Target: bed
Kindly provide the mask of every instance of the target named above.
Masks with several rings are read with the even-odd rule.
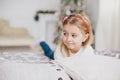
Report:
[[[27,47],[18,47],[16,48],[11,48],[7,49],[3,48],[3,50],[1,47],[0,52],[0,80],[69,80],[69,78],[67,74],[66,74],[62,68],[50,62],[50,60],[45,56],[44,55],[42,52],[37,52],[39,53],[29,50],[29,48]]]
[[[35,53],[28,50],[24,48],[25,49],[13,50],[10,51],[6,50],[0,51],[0,80],[70,80],[70,79],[66,72],[59,66],[57,64],[53,64],[50,59],[49,60],[46,56],[45,57],[43,53]],[[116,65],[114,66],[115,68],[116,66],[117,65],[117,67],[117,68],[120,67],[120,62],[119,64],[120,60],[119,60],[120,58],[120,52],[118,51],[119,52],[107,51],[99,51],[101,52],[95,51],[96,55],[108,56],[112,58],[112,57],[116,59],[117,60],[118,60],[117,64]],[[117,73],[115,72],[116,78],[113,80],[120,80],[120,71],[119,68]],[[117,69],[116,69],[115,69],[116,72]],[[101,80],[99,79],[98,79],[96,80]],[[111,78],[110,80],[112,80]]]

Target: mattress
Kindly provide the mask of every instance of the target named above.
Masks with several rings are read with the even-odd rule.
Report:
[[[0,80],[70,80],[69,76],[68,75],[63,69],[62,67],[56,64],[52,63],[52,61],[48,58],[41,52],[31,52],[28,47],[16,47],[14,48],[0,48]],[[110,62],[108,62],[111,66],[107,68],[106,66],[105,68],[105,63],[106,63],[103,59],[103,57],[100,61],[102,60],[103,61],[102,65],[99,64],[106,72],[102,71],[105,72],[101,74],[100,73],[99,71],[100,76],[97,76],[97,78],[100,78],[96,80],[101,80],[101,79],[100,75],[105,76],[106,74],[110,78],[113,74],[115,79],[116,80],[120,80],[119,74],[120,76],[120,70],[118,69],[120,65],[120,52],[118,51],[112,51],[108,50],[106,51],[96,51],[95,54],[98,55],[103,56],[107,56],[111,57]],[[110,76],[109,75],[110,70],[115,71],[113,72],[112,72]],[[90,66],[86,66],[86,69],[90,68]],[[106,61],[110,61],[107,59],[104,57]],[[90,64],[85,62],[85,65]],[[95,63],[93,66],[98,64]],[[114,62],[111,60],[112,58],[114,61]],[[92,72],[94,76],[96,75]],[[83,62],[85,61],[87,60],[83,60]],[[104,80],[103,78],[102,80]]]

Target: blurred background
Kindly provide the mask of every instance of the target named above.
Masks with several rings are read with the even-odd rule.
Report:
[[[61,18],[66,15],[68,15],[72,13],[79,13],[81,14],[86,13],[89,17],[91,21],[91,24],[94,35],[94,39],[92,44],[93,48],[100,51],[101,50],[109,50],[107,49],[114,50],[120,50],[120,24],[120,1],[118,0],[42,0],[44,1],[38,0],[0,0],[0,46],[14,46],[34,45],[39,43],[39,42],[44,40],[45,41],[49,44],[52,49],[55,49],[57,44],[58,44],[60,37],[61,28],[60,30],[61,22]]]

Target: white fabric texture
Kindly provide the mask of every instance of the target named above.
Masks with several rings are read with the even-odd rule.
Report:
[[[21,52],[17,53],[19,52],[13,53],[5,52],[1,53],[0,51],[0,80],[63,80],[61,79],[66,80],[70,80],[70,79],[64,70],[60,67],[50,62],[50,61],[45,55],[41,53],[37,54],[28,52]]]
[[[98,51],[107,50],[105,49],[116,50],[120,50],[120,40],[119,42],[120,38],[120,30],[119,32],[120,28],[120,0],[99,0],[99,13],[98,20],[95,33],[95,49]]]
[[[64,80],[70,80],[68,76],[64,71],[65,70],[63,70],[59,67],[52,64],[41,64],[27,63],[23,63],[7,62],[3,62],[5,63],[0,63],[0,80],[58,80],[60,77]],[[62,71],[57,71],[57,69],[59,69]]]
[[[92,54],[94,53],[94,50],[89,46],[85,49],[83,49],[82,53],[78,53],[72,56],[64,58],[58,58],[58,56],[56,60],[55,58],[55,62],[64,68],[65,71],[75,80],[120,80],[120,68],[119,70],[120,64],[120,60],[115,58],[104,56]],[[60,53],[55,53],[59,56]]]

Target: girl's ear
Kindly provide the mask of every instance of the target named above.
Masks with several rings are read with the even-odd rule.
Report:
[[[83,38],[83,42],[87,41],[85,40],[88,39],[89,35],[88,32],[87,34],[85,34]]]

